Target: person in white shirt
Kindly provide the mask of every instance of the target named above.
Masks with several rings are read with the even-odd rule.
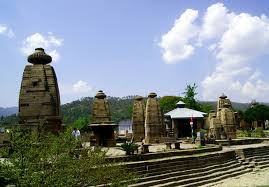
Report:
[[[80,131],[78,129],[74,128],[72,132],[72,136],[76,138],[76,139],[80,138]]]

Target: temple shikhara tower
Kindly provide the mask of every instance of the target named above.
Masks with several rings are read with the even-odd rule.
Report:
[[[150,93],[148,96],[147,103],[146,103],[145,122],[145,142],[148,143],[158,143],[163,142],[163,140],[165,129],[163,124],[163,120],[159,104],[158,100],[156,98],[157,94],[155,93]]]
[[[106,99],[106,95],[105,95],[102,90],[98,91],[94,99],[92,111],[92,122],[89,126],[93,132],[96,140],[96,144],[100,146],[105,146],[109,147],[117,145],[116,144],[114,133],[114,128],[117,126],[111,119],[108,101]]]
[[[19,99],[19,114],[20,124],[23,128],[27,128],[35,130],[44,130],[48,131],[57,132],[61,129],[61,125],[62,121],[60,115],[60,99],[58,85],[56,75],[53,67],[48,64],[52,61],[51,56],[47,55],[42,48],[36,48],[34,53],[28,56],[28,62],[33,65],[26,65],[23,75],[20,92]]]
[[[212,112],[209,114],[208,120],[210,133],[210,136],[214,137],[214,139],[232,139],[236,138],[236,127],[235,114],[232,109],[231,101],[224,94],[219,97],[219,99],[217,105],[217,111],[216,113]]]
[[[145,109],[143,97],[139,96],[137,96],[134,101],[133,108],[132,120],[133,136],[134,141],[138,142],[145,138]]]

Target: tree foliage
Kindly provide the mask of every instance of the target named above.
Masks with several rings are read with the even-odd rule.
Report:
[[[13,184],[17,186],[83,186],[87,185],[94,186],[100,184],[110,184],[116,186],[122,186],[121,182],[131,178],[131,175],[120,166],[107,163],[105,159],[105,153],[99,150],[93,150],[89,148],[80,148],[80,142],[79,142],[71,136],[71,131],[69,130],[58,135],[49,134],[43,135],[39,135],[36,133],[19,130],[13,130],[11,138],[11,146],[9,150],[9,156],[2,162],[0,162],[0,174],[2,182],[4,181],[8,184]]]
[[[197,90],[197,86],[195,83],[192,85],[188,84],[186,88],[185,89],[183,100],[185,102],[186,106],[186,107],[196,110],[201,110],[201,108],[200,104],[196,101],[195,96],[197,95],[196,88]]]
[[[213,109],[212,105],[204,103],[199,103],[195,98],[198,93],[196,91],[198,86],[194,83],[193,85],[189,84],[186,86],[184,94],[183,100],[185,103],[187,108],[190,108],[195,110],[202,111],[208,113]]]
[[[257,121],[261,121],[265,122],[264,121],[269,119],[269,107],[261,104],[256,105],[255,107],[251,107],[246,110],[244,114],[244,119],[248,122]]]
[[[166,96],[162,97],[159,101],[160,107],[164,114],[165,113],[166,113],[172,110],[176,107],[176,103],[181,100],[182,100],[182,98],[177,96]]]

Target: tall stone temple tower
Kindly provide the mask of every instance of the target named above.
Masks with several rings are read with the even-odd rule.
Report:
[[[145,138],[145,109],[143,97],[139,96],[137,96],[134,101],[133,107],[132,122],[133,134],[133,138],[135,142],[138,142]]]
[[[211,112],[208,117],[209,129],[209,135],[213,137],[215,138],[213,139],[221,139],[225,138],[228,139],[232,139],[236,138],[236,126],[235,115],[232,109],[231,101],[223,94],[219,97],[219,99],[217,103],[217,112]]]
[[[60,115],[60,99],[58,85],[56,75],[53,67],[48,64],[52,61],[52,57],[45,53],[43,48],[36,48],[34,53],[28,56],[28,62],[33,65],[26,65],[25,67],[21,84],[19,99],[19,121],[20,125],[24,128],[41,131],[45,130],[46,131],[57,132],[61,129],[62,125],[62,121]]]
[[[163,120],[159,104],[158,100],[156,98],[157,94],[155,93],[150,93],[148,96],[147,103],[146,103],[145,122],[145,142],[148,143],[159,143],[163,142],[164,133],[165,131],[163,123]]]
[[[92,122],[89,126],[93,132],[96,140],[96,144],[100,146],[104,146],[108,147],[115,146],[116,144],[114,133],[114,130],[117,125],[112,121],[111,120],[110,112],[109,107],[108,101],[106,99],[106,95],[101,91],[102,90],[98,91],[94,99],[92,111]]]

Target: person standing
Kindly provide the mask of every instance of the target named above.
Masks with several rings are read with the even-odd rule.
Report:
[[[77,139],[80,138],[80,131],[76,128],[74,128],[72,132],[72,136]]]

